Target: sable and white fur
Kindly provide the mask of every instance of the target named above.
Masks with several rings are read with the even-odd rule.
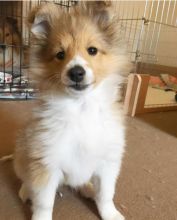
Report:
[[[32,53],[32,61],[31,74],[33,74],[41,90],[39,104],[34,111],[33,118],[18,139],[14,159],[15,170],[18,176],[23,182],[19,194],[23,201],[30,197],[32,201],[32,220],[51,220],[55,195],[58,186],[65,184],[77,189],[86,185],[90,182],[93,187],[95,192],[94,199],[97,205],[100,215],[103,220],[123,220],[124,218],[116,208],[113,201],[117,176],[119,175],[122,157],[124,151],[125,139],[124,116],[123,118],[122,107],[117,101],[119,99],[120,87],[129,69],[128,64],[127,57],[121,42],[121,32],[117,17],[113,19],[110,8],[110,3],[98,2],[87,2],[73,8],[70,13],[64,12],[59,8],[52,4],[47,4],[34,10],[31,14],[29,20],[31,24],[31,30],[37,43]],[[68,71],[75,66],[81,66],[85,71],[85,76],[81,84],[89,86],[79,91],[71,86],[75,83],[68,76]],[[87,48],[91,46],[98,48],[98,54],[92,56],[88,54]],[[59,51],[65,51],[65,58],[62,60],[58,60],[55,55]]]

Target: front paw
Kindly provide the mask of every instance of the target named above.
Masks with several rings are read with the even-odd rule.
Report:
[[[111,200],[111,202],[104,203],[100,205],[100,202],[98,205],[99,211],[102,218],[102,220],[123,220],[125,219],[122,214],[118,211],[114,205],[114,204]]]
[[[19,196],[20,198],[24,203],[28,201],[27,200],[31,199],[29,198],[29,194],[27,189],[23,183],[19,191]]]
[[[124,216],[119,212],[117,211],[114,215],[107,218],[102,219],[104,220],[125,220]]]
[[[32,220],[52,220],[52,212],[51,211],[43,210],[38,210],[40,211],[35,211],[35,213],[33,213],[32,218]]]

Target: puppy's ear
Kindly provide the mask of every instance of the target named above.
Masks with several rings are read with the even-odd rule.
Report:
[[[94,19],[95,19],[97,23],[104,23],[106,24],[111,18],[113,14],[112,12],[113,10],[113,2],[109,1],[80,1],[78,5],[79,5],[80,9],[78,10],[83,10],[83,11]]]
[[[92,10],[94,15],[101,16],[103,19],[106,18],[108,19],[109,12],[112,6],[112,5],[111,1],[88,1],[86,2],[86,6],[88,9],[89,7],[91,11]]]
[[[115,1],[80,1],[80,3],[78,3],[78,11],[81,11],[83,15],[84,14],[90,17],[99,28],[100,30],[104,35],[105,39],[109,45],[113,48],[117,48],[118,43],[122,41],[122,29],[121,24],[119,21],[119,17],[117,9],[117,2]]]
[[[42,5],[33,9],[29,15],[28,18],[28,22],[30,26],[31,31],[36,38],[39,39],[43,39],[47,38],[48,34],[49,34],[53,24],[55,18],[60,15],[60,10],[58,6],[52,3],[46,3]]]

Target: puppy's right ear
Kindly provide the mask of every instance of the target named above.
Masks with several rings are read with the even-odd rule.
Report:
[[[59,17],[60,11],[61,9],[56,5],[52,3],[46,3],[37,7],[32,10],[28,17],[28,22],[30,26],[31,31],[35,38],[40,39],[46,39],[48,36],[52,27],[54,20],[58,15]]]

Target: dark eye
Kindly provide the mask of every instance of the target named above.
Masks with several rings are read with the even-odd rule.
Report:
[[[62,60],[65,58],[65,52],[63,51],[61,51],[57,53],[56,56],[57,59]]]
[[[11,34],[8,33],[7,32],[5,36],[7,37]]]
[[[89,47],[87,50],[90,55],[95,56],[97,54],[98,50],[97,48],[93,47]]]

